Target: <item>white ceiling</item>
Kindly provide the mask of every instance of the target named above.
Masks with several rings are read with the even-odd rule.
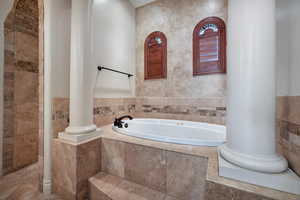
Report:
[[[133,5],[135,8],[140,7],[149,3],[156,1],[157,0],[130,0],[130,1]]]

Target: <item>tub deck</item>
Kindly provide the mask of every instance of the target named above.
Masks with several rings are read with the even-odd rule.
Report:
[[[225,197],[229,194],[228,199],[232,198],[234,196],[238,197],[242,199],[255,199],[260,200],[264,198],[266,199],[281,200],[300,200],[300,196],[267,188],[263,187],[240,182],[222,177],[218,176],[218,157],[217,148],[215,147],[196,146],[168,143],[144,139],[134,137],[121,134],[113,131],[111,125],[102,127],[103,133],[101,137],[102,139],[102,143],[105,143],[105,141],[115,141],[128,144],[139,145],[165,151],[172,152],[176,152],[181,153],[187,155],[195,156],[207,159],[207,164],[205,190],[205,194],[208,200],[218,199],[220,195]]]

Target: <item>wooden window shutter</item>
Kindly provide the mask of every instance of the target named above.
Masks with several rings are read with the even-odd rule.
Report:
[[[158,31],[152,33],[146,38],[144,46],[144,53],[145,67],[144,71],[145,75],[145,80],[154,79],[166,78],[167,76],[167,39],[163,33]]]
[[[222,19],[215,17],[208,17],[197,24],[194,30],[193,35],[193,76],[201,75],[217,73],[226,73],[226,29],[224,21]]]

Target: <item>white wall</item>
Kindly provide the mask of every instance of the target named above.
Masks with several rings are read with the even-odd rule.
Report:
[[[157,0],[130,0],[130,1],[134,6],[134,7],[138,8],[136,7],[140,7],[155,1]]]
[[[51,40],[51,65],[52,81],[51,79],[52,96],[53,98],[58,97],[69,97],[69,90],[70,54],[70,40],[71,18],[71,0],[51,0],[50,26],[51,34],[50,36]]]
[[[300,15],[300,0],[290,0],[286,1],[280,0],[276,0],[277,14],[277,27],[276,31],[277,35],[277,96],[300,96],[300,80],[299,76],[300,72],[300,58],[299,54],[300,50],[300,21],[299,23]]]
[[[280,0],[276,0],[276,21],[277,51],[276,59],[277,75],[276,79],[277,89],[277,96],[286,96],[288,95],[289,85],[289,39],[286,35],[286,30],[290,28],[289,21],[288,4],[284,1]]]
[[[2,161],[3,151],[2,153],[3,145],[3,94],[4,74],[4,22],[7,16],[13,5],[13,0],[0,0],[0,177],[2,174]]]
[[[135,74],[135,10],[131,3],[127,0],[94,0],[93,20],[94,27],[93,25],[94,62],[95,68],[99,65]],[[106,71],[101,71],[96,84],[95,93],[95,97],[129,97],[134,95],[135,87],[135,78],[133,77],[129,80],[127,76],[122,75]],[[96,76],[96,69],[95,74]]]
[[[289,0],[290,9],[290,21],[289,25],[290,25],[289,29],[290,33],[290,42],[289,40],[290,48],[290,59],[289,64],[290,68],[289,95],[292,96],[299,96],[300,94],[300,20],[300,1],[298,0]]]

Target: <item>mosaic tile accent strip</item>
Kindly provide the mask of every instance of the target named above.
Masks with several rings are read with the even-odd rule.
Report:
[[[52,121],[53,137],[57,137],[59,132],[63,132],[67,127],[69,123],[69,99],[63,98],[55,98],[54,100],[53,98],[52,115]]]
[[[175,114],[186,115],[193,114],[203,116],[216,117],[218,114],[224,118],[226,109],[225,107],[220,110],[217,108],[214,110],[204,109],[200,107],[190,106],[164,106],[146,105],[142,105],[142,112],[148,113],[151,112],[161,113],[168,114]]]

